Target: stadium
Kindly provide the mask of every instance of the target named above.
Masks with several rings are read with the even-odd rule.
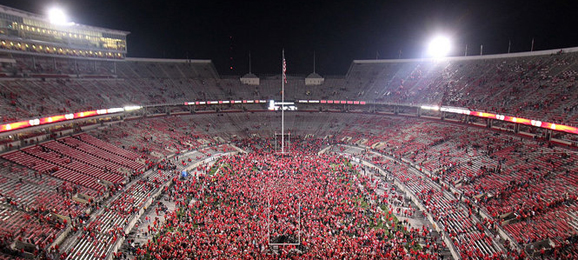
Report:
[[[575,80],[578,75],[578,48],[569,48],[500,54],[435,58],[352,60],[346,75],[323,76],[316,72],[293,76],[280,49],[277,74],[258,76],[251,72],[239,76],[221,75],[211,60],[143,58],[127,57],[127,31],[53,21],[44,16],[0,5],[0,259],[578,259],[578,164],[578,92]]]

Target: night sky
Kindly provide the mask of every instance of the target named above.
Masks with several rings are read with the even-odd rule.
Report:
[[[281,61],[281,49],[285,49],[288,73],[305,75],[313,71],[313,52],[317,58],[317,72],[323,75],[345,75],[353,59],[375,59],[378,53],[381,59],[397,59],[401,50],[401,58],[418,58],[423,56],[428,39],[435,34],[442,33],[451,36],[455,45],[452,56],[463,55],[467,44],[469,55],[479,54],[480,45],[484,45],[484,54],[507,53],[509,40],[512,52],[529,51],[534,37],[534,50],[554,49],[578,46],[578,1],[570,0],[531,1],[527,0],[430,0],[416,1],[406,0],[308,1],[250,0],[240,1],[206,0],[202,1],[190,0],[66,0],[62,1],[18,0],[0,0],[0,4],[43,15],[49,5],[58,4],[66,9],[72,21],[83,24],[128,31],[128,57],[211,59],[220,74],[242,75],[248,72],[248,53],[252,55],[252,72],[258,75],[280,73]]]

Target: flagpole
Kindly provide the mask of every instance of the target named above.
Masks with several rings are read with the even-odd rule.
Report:
[[[282,139],[281,146],[281,153],[283,156],[284,152],[284,107],[285,103],[284,96],[284,91],[286,74],[286,64],[284,54],[284,48],[282,51],[282,88],[281,93],[282,95],[281,118],[282,129],[281,130],[282,136],[281,141]]]

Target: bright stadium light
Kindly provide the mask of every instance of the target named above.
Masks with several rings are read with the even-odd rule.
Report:
[[[442,36],[437,36],[430,41],[427,52],[429,57],[439,58],[447,56],[451,50],[451,42],[449,38]]]
[[[68,18],[66,14],[63,9],[56,7],[54,7],[48,10],[48,15],[49,21],[53,24],[61,25],[65,25],[69,23],[68,20]]]

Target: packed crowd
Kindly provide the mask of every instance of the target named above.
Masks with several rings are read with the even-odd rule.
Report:
[[[258,259],[314,258],[409,259],[437,259],[437,252],[432,248],[425,249],[418,245],[424,231],[407,228],[392,219],[391,212],[383,212],[378,205],[369,203],[370,197],[365,197],[358,185],[368,183],[357,178],[356,168],[346,163],[345,159],[334,154],[314,155],[319,149],[321,141],[297,141],[289,155],[282,156],[273,152],[273,144],[256,139],[245,139],[238,144],[250,152],[246,154],[227,157],[218,162],[214,168],[195,178],[177,181],[170,193],[171,199],[177,202],[178,208],[169,214],[166,223],[159,227],[160,235],[138,249],[136,253],[141,259],[176,258],[212,258],[226,256],[233,258]]]

